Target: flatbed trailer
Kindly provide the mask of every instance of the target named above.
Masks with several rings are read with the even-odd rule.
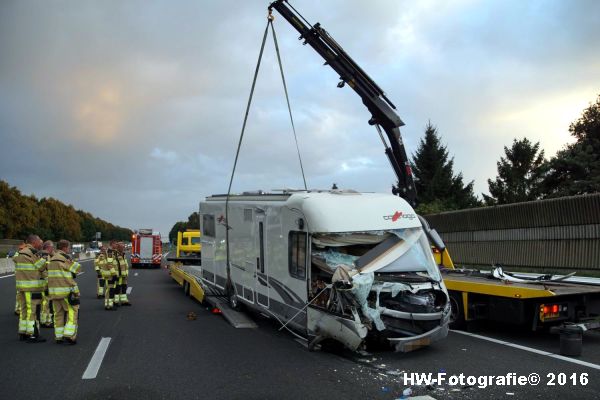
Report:
[[[440,268],[448,291],[453,312],[451,327],[458,329],[465,328],[470,321],[485,320],[528,326],[534,331],[566,324],[576,324],[583,330],[600,329],[600,285],[570,282],[562,280],[534,280],[523,282],[513,281],[509,279],[499,279],[490,272],[471,269],[456,269],[446,249],[442,252],[434,250],[434,254]]]
[[[191,265],[178,262],[168,264],[170,276],[184,289],[185,294],[201,303],[207,303],[213,308],[213,312],[220,314],[235,328],[257,328],[256,323],[248,316],[244,313],[230,308],[227,300],[217,296],[207,294],[201,284],[201,267],[198,265]]]
[[[195,299],[201,303],[205,300],[205,294],[204,290],[198,281],[198,280],[189,269],[194,267],[192,266],[185,266],[181,263],[176,262],[168,266],[170,275],[179,285],[183,287],[185,294]]]

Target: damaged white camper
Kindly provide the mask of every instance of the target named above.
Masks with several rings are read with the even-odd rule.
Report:
[[[369,339],[387,342],[398,351],[410,351],[447,337],[450,308],[447,292],[433,257],[425,230],[415,212],[405,200],[394,195],[332,190],[328,191],[293,191],[280,194],[250,193],[230,196],[228,210],[226,214],[226,195],[214,195],[200,203],[202,242],[201,280],[206,287],[228,295],[232,306],[242,305],[277,318],[280,322],[308,339],[311,348],[325,339],[333,339],[356,351]],[[229,252],[225,247],[228,228]]]

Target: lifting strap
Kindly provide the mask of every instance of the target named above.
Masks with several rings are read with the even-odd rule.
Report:
[[[230,283],[230,270],[229,233],[228,214],[230,197],[232,184],[237,164],[245,130],[256,83],[264,49],[266,40],[268,34],[269,24],[271,27],[278,61],[288,108],[298,156],[304,185],[305,190],[307,190],[307,186],[295,129],[288,93],[281,60],[280,53],[272,21],[275,18],[269,13],[267,24],[264,33],[256,66],[247,105],[245,112],[242,128],[238,144],[227,193],[225,209],[225,219],[224,223],[226,230],[226,244],[227,266],[227,278]]]
[[[269,19],[269,23],[271,26],[278,62],[287,103],[290,119],[295,141],[298,156],[305,190],[308,190],[304,172],[296,133],[288,93],[282,63],[280,56],[280,53],[272,19]]]

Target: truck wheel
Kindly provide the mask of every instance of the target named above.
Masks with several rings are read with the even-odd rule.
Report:
[[[228,300],[230,308],[234,310],[238,311],[241,309],[241,305],[233,287],[229,285],[228,290]]]
[[[462,296],[461,292],[450,292],[449,297],[451,306],[450,327],[451,329],[455,329],[462,330],[466,328],[466,324],[463,305]]]

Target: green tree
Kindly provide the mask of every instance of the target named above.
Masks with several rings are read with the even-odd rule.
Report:
[[[0,181],[0,238],[21,238],[35,231],[39,222],[39,215],[37,212],[37,199],[33,196],[24,196],[16,187],[12,187],[3,181]]]
[[[200,225],[199,214],[198,212],[193,212],[188,218],[188,223],[187,221],[186,228],[189,229],[200,229]]]
[[[200,221],[198,212],[194,212],[190,214],[187,221],[179,221],[174,224],[169,233],[169,241],[174,244],[177,240],[177,233],[180,231],[184,231],[187,229],[200,229]]]
[[[94,239],[97,230],[94,217],[89,213],[78,209],[77,213],[79,214],[81,227],[82,239],[84,241],[90,241]]]
[[[24,196],[16,187],[12,187],[5,182],[0,180],[0,238],[22,239],[31,233],[35,233],[44,239],[56,240],[65,239],[72,241],[90,240],[98,230],[106,240],[114,239],[123,240],[129,240],[132,232],[130,229],[119,227],[97,218],[86,212],[74,209],[72,205],[67,205],[53,198],[43,198],[39,200],[34,196]]]
[[[447,148],[442,144],[436,128],[429,122],[425,130],[425,135],[420,142],[411,164],[414,175],[415,183],[419,201],[417,212],[424,214],[479,206],[480,202],[473,192],[473,180],[465,186],[462,173],[455,174],[453,168],[454,159],[449,157]]]
[[[567,145],[549,160],[548,167],[549,171],[544,182],[544,191],[545,197],[559,197],[600,192],[600,94],[595,103],[591,104],[583,112],[581,117],[570,125],[569,131],[576,141]]]
[[[53,198],[42,198],[39,202],[38,212],[43,215],[45,220],[49,221],[50,226],[44,226],[47,235],[44,239],[56,240],[65,239],[73,241],[78,241],[82,239],[80,221],[79,215],[71,205],[67,205]]]
[[[501,157],[497,164],[498,175],[494,180],[488,179],[488,184],[490,196],[483,194],[486,205],[505,204],[541,199],[542,194],[542,185],[546,169],[546,161],[544,157],[544,151],[540,149],[540,143],[531,143],[526,137],[521,140],[514,139],[511,148],[504,147],[505,157]]]
[[[169,233],[169,241],[174,244],[177,240],[177,235],[179,231],[185,231],[187,224],[185,221],[179,221],[174,224]]]

